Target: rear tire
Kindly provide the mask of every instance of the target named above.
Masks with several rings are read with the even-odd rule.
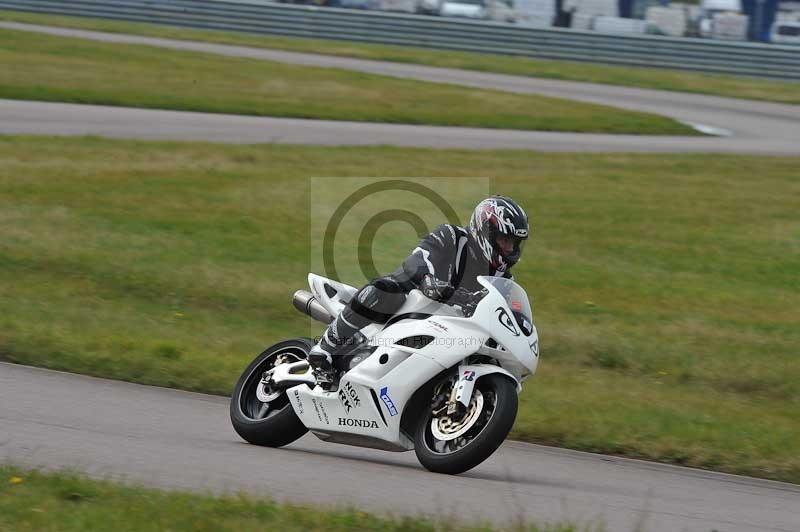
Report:
[[[234,429],[244,440],[255,445],[273,447],[280,447],[293,442],[303,436],[308,430],[297,416],[286,395],[285,391],[268,403],[261,402],[255,395],[256,388],[260,382],[263,372],[271,368],[279,355],[286,354],[289,359],[305,359],[314,342],[307,338],[298,338],[278,343],[263,351],[245,370],[235,386],[230,403],[230,417]]]
[[[480,391],[483,405],[475,423],[463,435],[453,440],[441,440],[435,436],[432,427],[434,417],[429,405],[424,411],[415,431],[415,452],[420,463],[427,469],[433,472],[448,474],[460,474],[480,464],[495,452],[505,439],[513,426],[517,414],[518,400],[515,384],[509,377],[497,374],[488,374],[476,380],[474,396]]]

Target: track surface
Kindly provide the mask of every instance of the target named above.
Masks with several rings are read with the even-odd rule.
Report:
[[[568,519],[588,523],[606,522],[610,531],[633,531],[640,522],[650,532],[708,531],[715,529],[724,532],[765,531],[800,531],[800,486],[513,442],[506,443],[492,458],[472,471],[455,478],[424,472],[412,453],[398,454],[323,443],[310,434],[284,449],[261,448],[242,443],[229,424],[226,398],[138,385],[0,363],[0,459],[21,465],[54,468],[68,466],[102,477],[122,478],[160,487],[218,491],[241,490],[297,502],[351,505],[361,509],[398,514],[428,513],[466,519],[472,517],[504,524],[519,518],[551,521]]]
[[[504,75],[244,47],[68,29],[7,22],[1,22],[0,27],[111,42],[142,44],[183,50],[361,71],[399,77],[524,93],[547,95],[659,114],[689,123],[702,125],[731,134],[726,137],[669,137],[533,132],[281,119],[130,109],[96,106],[7,101],[0,100],[0,133],[13,134],[99,135],[128,138],[191,140],[239,143],[271,142],[340,145],[387,145],[476,148],[519,148],[553,151],[713,152],[800,155],[800,106],[778,104],[690,94]]]

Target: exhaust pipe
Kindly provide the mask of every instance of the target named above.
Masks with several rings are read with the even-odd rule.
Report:
[[[311,292],[304,290],[297,290],[293,296],[293,304],[296,309],[318,321],[327,324],[332,322],[333,318],[326,308],[321,304]]]

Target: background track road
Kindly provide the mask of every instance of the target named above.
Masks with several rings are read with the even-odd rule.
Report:
[[[705,531],[715,529],[724,532],[765,531],[797,532],[800,528],[800,486],[507,441],[491,459],[466,474],[455,477],[427,473],[418,464],[413,453],[392,453],[321,443],[312,434],[283,449],[260,448],[243,443],[230,427],[226,398],[151,387],[0,363],[0,459],[27,466],[78,468],[94,476],[121,478],[160,487],[218,491],[241,490],[297,502],[352,505],[361,509],[398,514],[429,513],[466,519],[473,517],[505,524],[519,518],[607,523],[610,531],[631,531],[641,522],[649,532]]]
[[[522,148],[546,151],[609,151],[710,152],[800,155],[800,106],[662,91],[543,79],[282,51],[40,26],[0,21],[0,27],[111,42],[140,44],[224,55],[361,71],[397,77],[524,93],[541,94],[659,114],[685,122],[707,127],[730,136],[711,138],[553,133],[479,129],[262,118],[180,112],[135,110],[106,107],[0,101],[0,133],[76,135],[92,134],[118,137],[250,143],[271,142],[344,145],[389,144],[411,146],[480,148]]]

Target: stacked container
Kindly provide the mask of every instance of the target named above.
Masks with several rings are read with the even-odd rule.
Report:
[[[597,16],[619,17],[619,7],[618,0],[564,0],[563,10],[572,12],[572,18],[571,25],[572,29],[587,30],[595,29],[595,20]]]
[[[617,17],[607,16],[599,16],[594,19],[594,30],[603,33],[626,33],[641,34],[646,32],[647,24],[644,20]]]
[[[547,27],[552,26],[556,15],[556,4],[555,0],[515,0],[514,5],[514,11],[517,24],[522,26],[531,27]]]
[[[749,21],[749,16],[740,14],[727,12],[713,14],[712,22],[712,29],[711,36],[715,39],[744,41],[747,40]]]
[[[676,37],[682,37],[687,33],[688,25],[688,15],[686,10],[683,6],[677,7],[669,6],[671,7],[651,7],[647,9],[645,16],[645,20],[661,34]]]

